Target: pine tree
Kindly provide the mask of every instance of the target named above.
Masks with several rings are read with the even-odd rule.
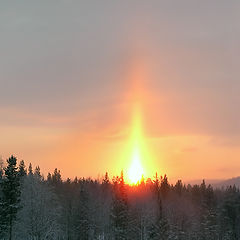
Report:
[[[240,230],[239,232],[240,227],[240,223],[239,219],[240,213],[240,196],[239,191],[237,191],[235,186],[231,186],[226,189],[226,195],[221,207],[220,215],[221,217],[221,229],[223,237],[223,239],[232,239],[234,240],[239,239],[240,235]]]
[[[149,239],[154,240],[165,240],[169,239],[170,232],[170,228],[166,217],[163,215],[162,202],[162,201],[159,197],[158,202],[158,213],[155,221],[151,226],[149,233]]]
[[[102,179],[102,184],[105,185],[109,185],[110,181],[109,182],[108,172],[106,172],[103,180]]]
[[[24,161],[25,160],[21,160],[19,164],[18,171],[18,175],[19,173],[20,178],[25,176],[27,173]]]
[[[4,173],[4,169],[3,164],[4,164],[2,159],[0,156],[0,218],[2,217],[3,210],[2,207],[3,207],[1,203],[2,201],[3,196],[2,189],[3,177]],[[1,220],[1,219],[0,220],[0,239],[2,238],[4,234],[5,226]]]
[[[16,216],[19,209],[20,195],[20,186],[18,173],[16,165],[17,163],[17,159],[13,156],[11,156],[7,161],[8,166],[4,169],[5,173],[5,177],[2,183],[2,192],[3,194],[1,204],[1,225],[5,226],[6,230],[8,230],[9,240],[13,239],[12,238],[12,230],[15,219],[16,221]]]
[[[156,215],[155,219],[152,223],[149,230],[149,239],[156,240],[165,240],[169,238],[170,230],[169,224],[166,217],[165,217],[163,213],[162,198],[162,194],[165,198],[170,188],[166,175],[161,180],[161,184],[159,187],[159,181],[156,172],[156,178],[154,182],[155,187],[153,192],[155,197],[156,203]]]
[[[166,175],[164,175],[164,176],[161,180],[160,190],[161,194],[163,197],[163,198],[167,197],[168,194],[170,190],[170,186],[168,182],[168,179]]]
[[[201,201],[200,222],[200,229],[199,238],[202,239],[207,239],[211,240],[218,239],[217,228],[218,228],[217,221],[216,209],[215,208],[216,202],[213,189],[210,184],[207,188],[204,179],[200,187],[201,195]]]
[[[219,239],[218,235],[218,231],[217,218],[216,213],[214,209],[211,209],[203,215],[200,228],[200,234],[199,238],[204,240],[207,239],[212,240]]]
[[[78,199],[75,206],[75,217],[74,215],[75,221],[75,232],[77,239],[82,240],[88,240],[89,238],[90,231],[89,212],[89,208],[88,204],[89,202],[89,198],[87,190],[84,185],[86,184],[81,182],[81,185],[79,194]]]
[[[35,169],[34,174],[34,176],[40,180],[42,180],[42,176],[41,173],[40,168],[38,165]]]
[[[125,240],[127,239],[128,231],[128,222],[129,218],[128,213],[128,201],[126,191],[126,187],[124,181],[123,172],[121,172],[121,176],[119,179],[118,176],[114,182],[114,193],[112,204],[112,208],[111,215],[113,231],[114,239],[117,240]]]
[[[22,185],[21,200],[21,208],[18,212],[18,220],[14,226],[15,232],[15,239],[34,239],[38,240],[43,239],[58,239],[61,230],[58,224],[59,216],[61,211],[58,200],[56,194],[52,191],[51,187],[46,184],[42,181],[37,176],[33,175],[28,175],[24,180]]]
[[[33,175],[33,171],[32,164],[30,162],[28,169],[28,175]]]
[[[178,180],[174,187],[175,192],[179,195],[177,196],[181,196],[183,191],[183,185],[181,180]]]
[[[97,217],[99,232],[99,239],[110,239],[107,237],[110,237],[109,231],[110,219],[110,209],[112,198],[112,187],[109,179],[108,172],[106,172],[104,178],[102,179],[102,183],[100,187],[100,191],[97,195],[98,199],[99,199],[97,205],[98,203]]]
[[[48,173],[47,178],[48,183],[51,183],[52,181],[52,177],[51,173]]]
[[[52,182],[55,186],[61,183],[62,183],[61,175],[60,170],[59,170],[56,168],[55,167],[54,173],[52,175]]]

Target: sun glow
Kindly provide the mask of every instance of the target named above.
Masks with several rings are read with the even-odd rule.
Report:
[[[131,145],[132,152],[130,162],[131,160],[130,168],[129,166],[128,173],[128,180],[130,184],[135,184],[139,183],[144,175],[144,169],[142,165],[142,161],[145,154],[144,153],[144,140],[142,132],[141,115],[141,113],[139,105],[135,105],[133,115],[133,124],[132,128]]]
[[[138,59],[136,59],[135,64],[133,64],[132,70],[129,78],[132,85],[128,98],[131,115],[130,136],[127,145],[126,151],[123,152],[124,157],[127,161],[127,172],[126,181],[130,184],[137,184],[141,182],[142,178],[152,177],[152,175],[155,171],[154,163],[153,162],[154,158],[150,151],[149,146],[150,141],[146,136],[144,130],[143,113],[147,103],[151,100],[144,83],[149,76],[146,70],[146,64]]]
[[[141,164],[141,159],[138,148],[137,150],[136,148],[133,154],[132,161],[132,162],[128,172],[128,177],[131,184],[137,184],[141,179],[144,175],[144,171]]]

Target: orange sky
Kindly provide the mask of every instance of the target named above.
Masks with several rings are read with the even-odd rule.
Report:
[[[214,143],[213,137],[209,135],[184,133],[164,135],[164,126],[162,126],[163,134],[158,137],[154,135],[154,128],[159,129],[156,125],[156,121],[162,122],[160,118],[164,116],[167,107],[163,96],[157,96],[154,89],[149,89],[147,83],[151,76],[146,59],[139,57],[132,57],[128,63],[125,78],[126,90],[117,98],[122,98],[113,110],[108,106],[100,110],[92,111],[86,111],[86,116],[82,115],[76,116],[74,127],[59,128],[55,126],[56,121],[64,121],[66,117],[53,119],[48,119],[41,116],[44,121],[53,121],[53,126],[41,127],[30,126],[12,127],[2,127],[1,132],[5,138],[1,143],[4,158],[13,153],[20,159],[26,159],[27,164],[31,161],[34,165],[40,164],[42,169],[45,174],[57,167],[61,170],[64,177],[84,176],[101,177],[107,170],[113,176],[119,174],[122,168],[129,182],[129,171],[135,168],[134,161],[134,152],[138,152],[141,168],[145,177],[153,177],[156,171],[160,174],[167,173],[172,181],[181,178],[185,180],[203,178],[226,178],[230,176],[229,170],[233,176],[238,174],[237,168],[239,164],[236,157],[239,153],[239,149],[228,148]],[[22,118],[29,118],[21,112],[13,110],[12,115],[16,114]],[[226,162],[229,158],[235,168],[226,169]],[[163,101],[161,107],[155,109],[157,99]],[[171,126],[176,127],[172,123],[179,119],[169,119]],[[33,120],[39,117],[34,115]]]

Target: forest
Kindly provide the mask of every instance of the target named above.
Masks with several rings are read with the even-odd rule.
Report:
[[[12,156],[0,165],[0,240],[41,240],[46,239],[51,240],[55,239],[60,240],[151,240],[183,239],[200,240],[235,240],[240,239],[240,191],[234,186],[218,189],[206,184],[204,179],[200,185],[185,185],[180,179],[174,184],[170,184],[166,175],[161,176],[157,174],[151,179],[143,179],[136,185],[125,184],[123,172],[109,180],[108,173],[101,179],[79,178],[62,180],[60,171],[56,168],[53,173],[49,173],[44,179],[39,166],[33,167],[31,163],[27,168],[23,160],[18,163],[16,157]]]

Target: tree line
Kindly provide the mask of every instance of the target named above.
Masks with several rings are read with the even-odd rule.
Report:
[[[66,240],[165,240],[169,239],[214,240],[235,240],[240,239],[240,192],[234,185],[226,188],[215,189],[210,185],[206,185],[205,180],[199,185],[184,185],[180,179],[174,185],[169,183],[166,175],[162,176],[155,175],[152,179],[142,179],[138,185],[129,185],[125,183],[123,173],[110,180],[107,172],[101,180],[97,180],[89,178],[62,179],[60,171],[56,169],[44,178],[38,165],[33,169],[31,163],[27,169],[23,160],[17,165],[17,159],[12,155],[5,163],[0,162],[0,239],[35,240]]]

